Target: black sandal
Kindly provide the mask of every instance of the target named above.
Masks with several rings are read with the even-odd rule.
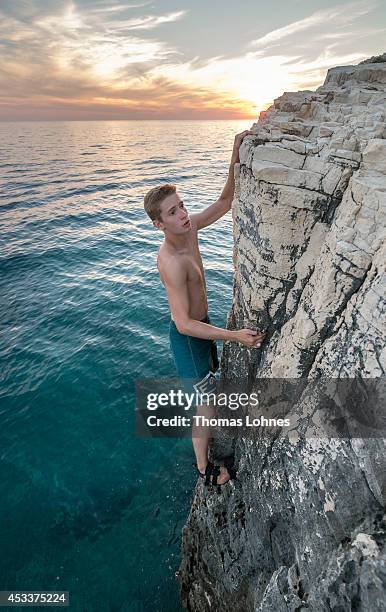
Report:
[[[199,470],[197,464],[193,464],[196,468],[200,477],[205,479],[205,486],[213,485],[214,486],[220,487],[228,483],[231,478],[231,476],[227,481],[223,483],[217,483],[217,479],[220,474],[221,470],[219,465],[215,465],[210,461],[208,461],[204,474]]]
[[[218,459],[223,465],[227,470],[230,476],[230,480],[235,480],[237,475],[234,463],[234,453],[223,457],[219,457]]]

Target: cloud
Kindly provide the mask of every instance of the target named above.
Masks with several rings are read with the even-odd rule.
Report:
[[[292,58],[286,62],[287,69],[291,75],[293,87],[293,90],[314,89],[323,83],[328,69],[336,66],[351,65],[356,64],[367,57],[367,54],[356,52],[352,52],[345,54],[340,53],[335,50],[338,48],[337,42],[325,47],[315,60],[308,60],[304,58]]]
[[[156,16],[150,15],[142,17],[125,20],[122,21],[118,24],[114,22],[114,28],[116,31],[125,30],[136,30],[141,29],[146,30],[155,28],[162,24],[176,21],[182,18],[186,13],[186,11],[180,11],[161,16]]]
[[[375,3],[353,2],[347,5],[317,11],[310,16],[267,34],[232,56],[229,44],[223,49],[227,52],[209,58],[195,57],[187,59],[182,50],[160,38],[163,24],[181,21],[188,15],[187,11],[176,11],[158,15],[150,14],[133,16],[130,12],[150,3],[114,4],[94,1],[87,8],[61,0],[57,0],[56,10],[34,12],[30,2],[28,20],[12,11],[0,13],[0,118],[80,118],[209,117],[242,118],[255,116],[285,91],[315,88],[323,82],[327,69],[336,65],[355,63],[376,52],[375,48],[352,50],[352,32],[357,43],[360,38],[371,41],[377,28],[346,27],[375,7]]]
[[[341,42],[345,39],[349,40],[350,42],[353,40],[357,41],[361,39],[371,37],[386,32],[386,28],[369,28],[371,29],[357,30],[347,30],[339,32],[329,32],[318,35],[321,40],[337,40]]]
[[[105,19],[102,14],[96,15],[80,11],[71,2],[58,18],[57,14],[39,16],[27,24],[20,20],[3,14],[0,23],[0,38],[2,42],[3,59],[0,71],[7,72],[7,77],[14,72],[21,76],[21,73],[36,74],[44,67],[45,77],[55,81],[65,75],[69,83],[80,78],[86,82],[91,81],[100,82],[101,77],[107,83],[113,83],[120,78],[122,71],[129,72],[130,65],[146,64],[155,64],[166,60],[169,56],[178,55],[178,51],[171,46],[157,39],[141,38],[127,32],[142,29],[153,29],[163,23],[174,21],[183,17],[183,11],[164,15],[122,20]],[[122,28],[126,31],[126,36],[121,36]]]
[[[82,11],[72,2],[56,14],[38,14],[27,24],[13,16],[1,14],[0,34],[3,60],[0,66],[0,117],[52,118],[55,112],[57,117],[124,118],[147,116],[208,116],[214,112],[225,117],[243,115],[245,102],[236,95],[215,91],[205,84],[187,84],[175,82],[165,74],[153,72],[155,68],[177,60],[182,53],[171,45],[155,37],[141,37],[136,34],[139,30],[152,30],[161,25],[182,19],[187,11],[122,19],[122,11],[127,9],[129,5],[99,6],[93,11]]]
[[[284,39],[316,27],[331,24],[335,27],[348,24],[358,18],[368,14],[378,6],[378,2],[366,1],[355,2],[317,11],[310,16],[287,25],[281,28],[272,31],[263,36],[258,39],[251,41],[250,47],[264,49],[273,45]]]
[[[216,92],[222,92],[223,96],[235,94],[241,99],[243,107],[249,115],[255,114],[264,109],[285,91],[295,91],[301,89],[314,89],[323,83],[327,70],[333,66],[340,65],[354,64],[365,58],[366,54],[358,52],[340,53],[336,44],[331,44],[320,51],[312,61],[307,53],[303,56],[273,55],[265,57],[259,57],[250,52],[240,56],[226,59],[215,57],[204,63],[196,62],[196,58],[189,62],[163,65],[157,66],[149,71],[148,76],[152,78],[166,76],[170,81],[197,88],[201,86]]]
[[[35,20],[34,25],[51,34],[83,30],[92,30],[95,32],[104,32],[108,30],[116,33],[122,30],[128,31],[142,29],[147,30],[156,28],[165,23],[170,23],[181,19],[188,11],[179,11],[163,15],[149,15],[137,17],[129,19],[124,19],[116,14],[118,11],[123,11],[138,5],[121,5],[110,7],[103,7],[90,11],[81,11],[76,7],[74,3],[70,3],[62,14],[59,22],[56,15],[49,15],[39,19]],[[106,18],[105,13],[110,14],[110,19]]]
[[[129,4],[110,6],[99,7],[89,10],[89,12],[94,14],[103,13],[115,13],[124,11],[128,9],[135,8],[139,8],[147,6],[152,3],[150,2],[152,1],[146,2],[139,4]]]

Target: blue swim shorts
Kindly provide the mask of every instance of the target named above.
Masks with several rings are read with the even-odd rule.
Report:
[[[216,343],[212,340],[202,339],[195,337],[182,334],[178,331],[174,321],[171,319],[169,329],[170,345],[179,378],[182,380],[185,390],[192,393],[196,392],[200,394],[205,393],[216,393],[217,386],[215,373],[219,366]],[[207,317],[200,322],[210,323],[209,317]]]

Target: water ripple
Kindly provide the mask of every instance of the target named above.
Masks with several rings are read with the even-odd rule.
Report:
[[[207,121],[108,122],[0,123],[1,172],[0,185],[1,243],[0,274],[0,379],[1,383],[0,442],[2,465],[0,496],[8,502],[0,505],[0,523],[8,527],[3,537],[0,571],[4,584],[64,585],[74,593],[74,601],[87,599],[88,609],[101,609],[97,584],[104,584],[110,574],[126,602],[141,601],[145,609],[178,609],[174,577],[179,548],[173,534],[179,532],[188,509],[193,482],[190,445],[170,440],[141,440],[134,435],[134,382],[137,377],[174,375],[174,368],[168,345],[168,302],[156,269],[156,256],[162,237],[143,212],[143,198],[147,190],[161,182],[174,182],[191,212],[216,201],[225,183],[234,134],[249,127],[249,122]],[[202,232],[201,246],[206,269],[212,319],[223,326],[232,298],[232,221],[226,218]],[[113,600],[104,608],[120,609],[120,603]],[[154,549],[159,551],[155,568]]]

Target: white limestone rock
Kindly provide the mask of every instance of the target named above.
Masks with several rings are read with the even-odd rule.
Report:
[[[228,321],[229,328],[251,327],[268,331],[261,350],[249,350],[234,343],[224,344],[222,371],[225,380],[246,380],[249,391],[264,377],[273,378],[382,380],[386,365],[386,54],[355,66],[336,67],[328,71],[324,84],[315,91],[288,92],[277,98],[252,127],[254,135],[246,138],[241,148],[233,207],[234,231],[234,301]],[[372,423],[373,437],[364,438],[359,420],[349,420],[347,437],[320,437],[332,407],[311,395],[308,405],[303,396],[298,400],[291,437],[239,436],[229,442],[235,451],[237,479],[216,498],[199,483],[183,540],[183,556],[180,579],[183,605],[193,612],[210,609],[228,612],[260,612],[305,610],[380,611],[386,610],[386,452],[385,413],[375,414],[370,400],[364,415]],[[306,408],[316,408],[311,419]],[[224,443],[215,442],[216,453]],[[312,430],[320,436],[307,437]]]

